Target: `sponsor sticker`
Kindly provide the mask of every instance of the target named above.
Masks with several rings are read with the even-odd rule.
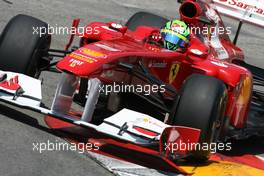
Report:
[[[153,60],[149,63],[149,67],[154,68],[166,68],[167,67],[167,63],[163,61],[153,61]]]
[[[176,78],[180,69],[180,64],[176,63],[174,65],[173,63],[170,70],[169,79],[169,83],[171,84]]]
[[[80,66],[84,64],[84,62],[78,60],[72,59],[68,62],[70,62],[70,65],[71,67]]]
[[[96,51],[86,48],[82,48],[81,47],[80,52],[86,55],[98,58],[105,58],[108,57],[104,54],[100,52]]]
[[[74,53],[72,53],[68,55],[68,57],[72,57],[70,58],[75,59],[82,61],[90,63],[93,63],[97,61],[97,60],[91,58],[80,54]]]
[[[175,32],[179,32],[177,33],[183,34],[185,29],[185,28],[178,24],[172,24],[171,29]]]
[[[211,61],[212,64],[225,68],[229,68],[228,67],[225,63],[221,62],[219,62]]]
[[[152,118],[146,117],[142,118],[138,118],[134,121],[132,121],[130,122],[134,125],[138,125],[139,127],[141,123],[145,123],[146,125],[149,124],[159,127],[159,128],[163,128],[165,126],[163,126],[156,121],[151,119]]]
[[[254,13],[261,15],[263,15],[264,17],[264,7],[262,3],[263,3],[263,1],[255,0],[213,0],[216,2],[230,6],[231,6],[237,9],[245,10],[249,10]]]
[[[108,51],[117,52],[121,51],[120,50],[109,46],[104,44],[97,43],[94,45],[100,48],[104,49]]]

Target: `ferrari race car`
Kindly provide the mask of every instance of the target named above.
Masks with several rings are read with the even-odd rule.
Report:
[[[264,70],[245,63],[243,51],[230,40],[226,31],[220,34],[216,29],[225,27],[217,10],[229,15],[228,10],[233,11],[237,18],[243,16],[240,27],[243,21],[250,21],[263,27],[263,21],[247,19],[256,17],[255,11],[248,12],[248,9],[234,11],[230,5],[223,11],[224,1],[209,2],[190,0],[182,1],[179,10],[180,18],[196,30],[213,29],[213,31],[205,33],[191,32],[189,47],[184,52],[170,51],[151,41],[153,35],[169,20],[163,17],[145,12],[139,12],[133,15],[124,25],[113,22],[106,23],[100,22],[92,22],[87,25],[86,29],[97,29],[96,33],[73,34],[64,50],[50,49],[51,37],[48,33],[48,24],[38,19],[25,15],[18,15],[12,18],[3,31],[0,40],[0,70],[0,100],[19,107],[32,110],[52,117],[105,135],[112,139],[114,145],[137,151],[159,156],[168,162],[184,158],[188,159],[205,160],[210,156],[210,149],[197,149],[191,148],[181,150],[174,144],[184,143],[211,144],[227,138],[229,129],[236,130],[243,129],[246,123],[251,103],[262,111],[264,107],[264,93],[260,90],[253,89],[253,85],[264,86]],[[42,103],[41,86],[41,81],[37,79],[42,71],[48,71],[61,72],[61,78],[56,90],[52,106],[48,108]],[[72,110],[72,102],[77,102],[85,108],[82,113]],[[80,45],[71,47],[75,35],[80,36]],[[78,28],[80,20],[75,19],[71,28]],[[63,58],[53,62],[52,58]],[[250,14],[242,16],[245,12]],[[239,33],[239,29],[235,41]]]

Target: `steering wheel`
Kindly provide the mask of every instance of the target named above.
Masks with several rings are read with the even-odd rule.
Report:
[[[163,49],[163,39],[160,34],[159,30],[156,30],[152,32],[149,36],[150,37],[147,37],[145,42],[151,44],[153,44],[159,47],[162,47]]]

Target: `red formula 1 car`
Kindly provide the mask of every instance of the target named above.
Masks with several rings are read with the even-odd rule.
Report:
[[[73,34],[64,51],[49,49],[51,36],[47,34],[47,24],[35,18],[24,15],[19,15],[15,17],[7,24],[0,38],[0,68],[5,71],[1,72],[0,95],[0,100],[11,104],[43,113],[66,122],[92,130],[92,133],[100,133],[112,139],[105,142],[132,150],[160,156],[166,160],[188,157],[204,160],[208,158],[211,150],[176,149],[169,147],[182,142],[189,143],[210,144],[226,138],[228,128],[239,129],[245,128],[252,97],[256,106],[263,107],[263,93],[259,91],[253,91],[253,82],[263,85],[264,78],[262,69],[247,64],[243,61],[244,57],[243,52],[231,42],[226,32],[222,33],[192,33],[188,48],[182,52],[171,51],[151,42],[152,36],[169,20],[147,12],[139,12],[132,16],[124,26],[113,22],[108,23],[94,22],[87,25],[86,29],[97,29],[96,33],[86,32],[81,37],[80,46],[69,48],[73,40]],[[200,1],[189,0],[182,2],[179,11],[181,19],[197,30],[214,28],[213,32],[221,27],[226,29],[218,13],[211,2],[207,3]],[[36,79],[43,70],[62,72],[60,82],[57,87],[52,106],[50,109],[43,106],[41,102],[41,82]],[[71,107],[73,100],[84,106],[84,111],[80,113],[73,112]],[[44,31],[43,35],[32,35],[32,27],[40,32]],[[51,57],[57,57],[64,58],[56,62],[52,62]],[[77,28],[79,20],[75,20],[72,28]],[[52,69],[55,64],[57,69]]]

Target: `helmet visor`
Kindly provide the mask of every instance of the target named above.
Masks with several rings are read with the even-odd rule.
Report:
[[[186,42],[181,38],[177,35],[173,33],[163,33],[161,34],[164,40],[173,44],[179,47],[184,48],[186,44]]]

